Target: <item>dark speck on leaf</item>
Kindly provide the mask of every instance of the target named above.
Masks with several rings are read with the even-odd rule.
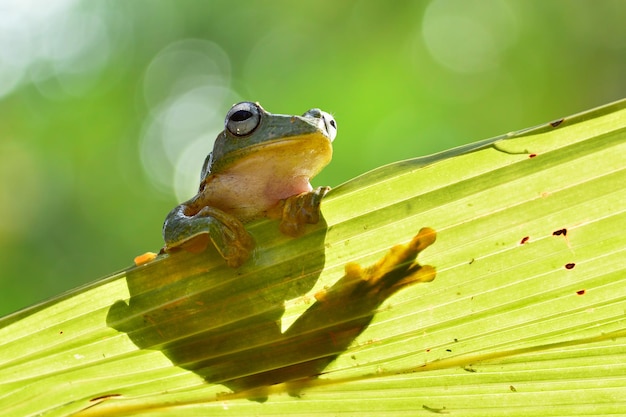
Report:
[[[93,402],[98,401],[105,400],[110,398],[121,397],[121,394],[106,394],[108,395],[104,395],[92,398],[90,401]]]
[[[553,127],[558,127],[564,120],[565,119],[561,119],[554,121],[549,124]]]
[[[526,236],[522,238],[520,242],[521,245],[522,243],[522,245],[528,242],[529,240],[529,236]]]
[[[586,292],[586,290],[582,289],[583,290],[579,290],[575,293],[578,295],[584,295]]]
[[[449,414],[445,407],[441,408],[435,408],[425,405],[422,406],[423,409],[431,412],[437,414]]]
[[[569,263],[565,265],[565,268],[568,269],[573,269],[575,267],[575,263]]]
[[[529,158],[533,158],[537,156],[537,154],[535,153],[531,153],[530,155],[529,153]]]
[[[562,235],[565,236],[567,235],[567,229],[565,228],[561,229],[560,229],[553,232],[553,235],[556,236]]]

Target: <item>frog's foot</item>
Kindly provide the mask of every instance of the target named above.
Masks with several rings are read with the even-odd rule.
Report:
[[[165,251],[169,252],[172,248],[178,247],[196,253],[203,251],[211,241],[230,267],[239,267],[249,258],[254,246],[254,241],[251,236],[246,230],[242,222],[236,218],[218,209],[210,207],[204,207],[196,214],[192,216],[185,215],[183,206],[178,206],[168,217],[163,231],[166,244]]]
[[[429,228],[423,228],[409,243],[391,248],[385,256],[368,268],[362,268],[354,263],[346,264],[346,274],[330,288],[315,294],[316,302],[305,311],[290,327],[284,334],[286,343],[299,349],[290,356],[290,365],[285,367],[275,366],[273,370],[264,375],[266,381],[279,382],[288,382],[290,393],[296,394],[307,386],[314,383],[315,379],[339,354],[343,353],[368,326],[382,303],[390,296],[401,289],[416,283],[432,281],[436,276],[435,268],[427,265],[423,266],[415,262],[418,254],[433,243],[436,237],[435,231]]]
[[[386,255],[374,264],[366,268],[361,267],[355,263],[348,263],[345,268],[345,274],[331,289],[317,293],[315,298],[322,302],[345,302],[350,299],[369,299],[370,305],[379,304],[396,292],[415,283],[432,281],[436,275],[435,267],[427,265],[421,265],[415,261],[418,254],[433,243],[436,238],[436,232],[429,228],[422,228],[410,243],[392,247]]]
[[[205,207],[193,217],[204,218],[207,222],[209,234],[211,240],[228,265],[235,268],[240,266],[249,258],[254,246],[254,241],[251,236],[246,230],[242,222],[236,218],[217,209],[209,207]]]
[[[284,200],[281,222],[279,227],[281,232],[289,236],[296,237],[300,235],[304,232],[304,226],[307,224],[315,224],[319,221],[320,215],[320,204],[322,199],[329,191],[331,187],[320,187],[312,191],[292,196]]]

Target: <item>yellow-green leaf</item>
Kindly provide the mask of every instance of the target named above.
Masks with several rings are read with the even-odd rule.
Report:
[[[279,235],[275,223],[264,221],[249,226],[258,246],[252,261],[237,271],[227,267],[213,250],[198,255],[179,253],[117,274],[0,320],[0,409],[6,415],[162,415],[191,416],[222,415],[413,415],[450,414],[467,416],[590,415],[622,414],[626,411],[626,268],[625,206],[626,100],[562,120],[428,157],[385,166],[334,189],[323,202],[324,223],[310,229],[308,234],[295,240]],[[315,295],[335,284],[342,276],[348,261],[370,266],[396,244],[408,242],[423,226],[437,230],[437,241],[418,256],[420,263],[437,267],[436,280],[411,286],[392,296],[379,307],[370,325],[314,380],[237,393],[219,383],[220,376],[258,368],[258,361],[275,364],[277,359],[309,352],[307,345],[279,345],[271,336],[284,334],[315,302]],[[240,350],[242,337],[269,356],[254,362]],[[205,352],[229,353],[236,361],[206,359],[208,366],[202,369],[198,360]]]

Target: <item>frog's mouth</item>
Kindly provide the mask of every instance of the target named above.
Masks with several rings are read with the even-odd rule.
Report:
[[[250,146],[246,148],[229,153],[220,161],[219,166],[214,166],[213,172],[229,172],[239,175],[243,173],[257,173],[266,175],[272,172],[274,177],[283,176],[288,178],[303,177],[309,179],[318,174],[330,161],[332,157],[332,146],[331,139],[322,132],[317,132],[279,138]]]

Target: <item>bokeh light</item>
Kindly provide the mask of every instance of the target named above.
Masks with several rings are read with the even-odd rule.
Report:
[[[236,95],[230,88],[231,71],[229,57],[218,45],[210,41],[195,39],[185,39],[168,45],[159,52],[149,64],[145,72],[143,87],[144,98],[150,114],[146,119],[141,144],[141,156],[144,167],[153,185],[166,192],[173,189],[178,200],[187,200],[198,187],[200,168],[193,174],[189,167],[201,167],[205,156],[210,152],[215,138],[223,128],[223,109],[236,99]]]
[[[81,10],[76,0],[57,0],[43,3],[32,1],[8,0],[0,3],[0,97],[10,93],[23,83],[33,83],[41,86],[41,94],[50,94],[43,82],[55,77],[63,94],[81,95],[97,81],[98,72],[108,63],[111,47],[106,24],[95,10]]]
[[[504,52],[517,41],[519,30],[512,3],[502,0],[434,0],[428,6],[424,14],[422,25],[423,38],[428,50],[433,58],[446,69],[453,71],[471,73],[489,71],[500,68],[502,62],[505,58]]]

